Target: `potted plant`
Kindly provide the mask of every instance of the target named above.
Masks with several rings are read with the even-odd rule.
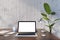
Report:
[[[43,13],[44,12],[41,13],[42,17],[40,20],[41,22],[41,20],[46,21],[47,21],[48,25],[47,23],[46,26],[49,27],[50,34],[52,31],[52,29],[57,20],[60,20],[60,18],[56,19],[52,21],[52,20],[49,18],[54,16],[52,15],[56,15],[56,13],[52,11],[48,3],[44,3],[44,6],[43,4],[45,12]]]

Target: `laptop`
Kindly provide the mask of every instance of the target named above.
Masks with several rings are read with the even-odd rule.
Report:
[[[37,37],[36,28],[36,21],[18,21],[18,27],[17,32],[19,32],[15,35],[18,37]]]

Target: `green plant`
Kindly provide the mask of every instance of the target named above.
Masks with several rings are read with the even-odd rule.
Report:
[[[51,33],[53,27],[57,20],[60,20],[60,18],[56,19],[52,21],[49,16],[51,16],[51,17],[57,13],[53,12],[52,11],[48,3],[44,3],[44,7],[45,13],[41,13],[42,17],[41,19],[48,22],[49,23],[45,26],[49,27],[50,33]]]

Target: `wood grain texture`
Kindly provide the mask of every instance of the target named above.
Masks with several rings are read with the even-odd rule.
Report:
[[[57,38],[57,37],[52,34],[50,34],[50,33],[46,31],[47,32],[42,33],[40,29],[38,30],[37,31],[38,37],[15,37],[15,34],[10,35],[5,37],[6,36],[0,36],[0,40],[60,40],[60,39]],[[40,35],[45,34],[47,36],[44,37]]]

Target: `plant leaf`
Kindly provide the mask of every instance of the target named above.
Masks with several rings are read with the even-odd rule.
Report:
[[[41,13],[42,16],[47,17],[47,15],[43,13]]]
[[[47,14],[51,14],[51,10],[49,5],[46,3],[44,3],[44,8],[47,13]]]
[[[48,26],[51,27],[56,23],[53,23]]]
[[[56,21],[60,20],[60,17],[59,19],[55,19],[54,21]]]
[[[56,13],[55,12],[51,12],[51,15],[55,15]]]
[[[52,30],[52,26],[53,27],[55,23],[53,23],[48,26],[50,30]]]
[[[42,18],[40,18],[38,22],[42,21]]]
[[[45,17],[42,18],[45,20],[49,20],[49,18]]]
[[[48,28],[48,25],[44,25],[47,26]]]

